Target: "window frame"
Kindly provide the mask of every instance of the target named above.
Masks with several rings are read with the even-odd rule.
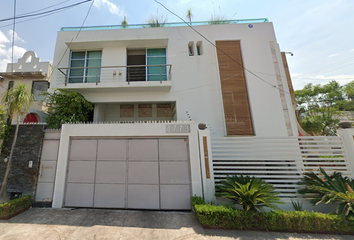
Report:
[[[99,49],[95,50],[86,50],[70,51],[69,65],[69,69],[67,77],[67,84],[71,83],[70,81],[69,83],[70,75],[70,70],[71,72],[73,58],[72,57],[73,53],[78,52],[85,52],[84,63],[82,79],[82,82],[72,82],[73,84],[78,83],[94,83],[96,82],[87,82],[86,79],[88,77],[87,72],[87,68],[88,52],[96,52],[100,51],[101,52],[100,61],[100,66],[97,68],[102,68],[102,49]],[[101,82],[102,75],[102,71],[100,69],[99,77],[98,75],[99,79],[96,83],[97,83]],[[88,58],[91,59],[99,59],[97,58]],[[79,79],[79,77],[75,77],[78,79]],[[79,60],[83,60],[81,59],[76,59]]]

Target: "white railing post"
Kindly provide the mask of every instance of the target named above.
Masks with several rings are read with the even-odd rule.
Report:
[[[350,169],[351,177],[354,178],[354,128],[350,128],[352,129],[341,129],[337,130],[337,133],[342,137],[346,155],[347,157],[348,164]]]
[[[204,200],[209,203],[211,202],[215,202],[215,186],[213,168],[212,154],[211,147],[211,142],[210,131],[208,130],[198,130],[199,142],[199,147],[201,166],[203,189]]]

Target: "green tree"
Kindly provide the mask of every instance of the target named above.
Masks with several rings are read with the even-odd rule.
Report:
[[[270,184],[266,183],[264,180],[253,177],[247,176],[237,176],[235,175],[227,177],[224,181],[220,182],[220,185],[216,186],[216,197],[224,197],[231,200],[235,203],[243,206],[244,211],[249,211],[253,212],[260,211],[265,207],[273,209],[279,209],[275,204],[283,204],[278,196],[278,192],[276,192],[274,187]]]
[[[316,84],[318,85],[309,84],[305,85],[303,89],[295,91],[296,99],[302,116],[301,125],[303,129],[312,135],[335,135],[338,127],[339,117],[342,113],[342,111],[353,111],[354,109],[352,102],[343,87],[336,81],[332,81],[324,85]],[[347,87],[347,92],[350,92],[350,86]]]
[[[348,83],[344,86],[343,90],[346,96],[350,101],[354,101],[354,80]]]
[[[55,129],[60,129],[62,124],[66,123],[87,122],[89,113],[93,110],[93,104],[85,99],[84,96],[79,93],[72,91],[60,89],[61,90],[56,90],[52,93],[47,92],[43,94],[46,98],[46,105],[48,108],[48,116],[46,120],[48,128]]]
[[[4,202],[8,200],[5,191],[7,186],[7,182],[12,163],[13,152],[16,144],[19,129],[20,117],[25,115],[28,111],[31,105],[34,100],[34,97],[30,90],[24,85],[21,83],[17,84],[12,90],[7,91],[2,100],[3,103],[6,107],[7,113],[11,122],[15,117],[17,120],[16,129],[9,157],[7,166],[2,184],[0,191],[0,201]]]

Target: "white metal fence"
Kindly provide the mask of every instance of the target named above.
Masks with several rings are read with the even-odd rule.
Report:
[[[212,138],[212,148],[213,166],[215,181],[216,185],[228,175],[249,175],[264,179],[267,182],[272,184],[279,192],[280,198],[294,198],[298,196],[297,191],[299,187],[297,183],[302,177],[303,173],[309,171],[317,172],[320,167],[331,173],[334,171],[341,172],[345,175],[350,176],[350,171],[347,157],[341,137],[295,137],[273,138],[247,137],[224,137],[220,138]]]

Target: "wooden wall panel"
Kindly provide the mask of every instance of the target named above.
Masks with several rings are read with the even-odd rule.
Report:
[[[222,94],[227,135],[254,135],[254,132],[249,102],[246,82],[242,58],[240,42],[238,39],[233,41],[216,41],[216,47],[221,50],[217,50],[217,54],[218,60]],[[222,52],[228,53],[229,57]]]

